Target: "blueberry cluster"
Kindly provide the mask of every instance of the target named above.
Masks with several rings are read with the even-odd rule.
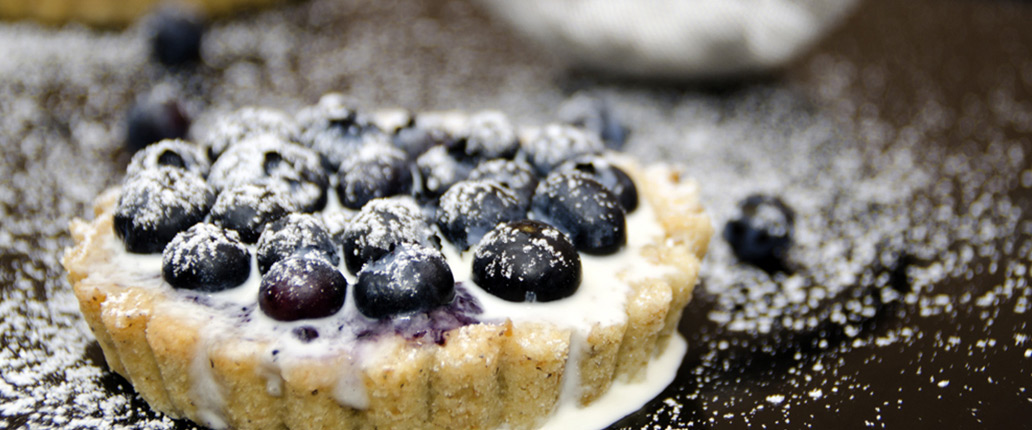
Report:
[[[202,137],[200,146],[181,140],[165,140],[148,146],[133,157],[115,213],[114,228],[130,253],[163,253],[163,278],[175,288],[215,292],[238,286],[249,277],[253,252],[261,279],[257,301],[263,313],[277,320],[291,321],[329,316],[341,310],[350,289],[356,309],[368,318],[379,319],[430,312],[452,302],[456,294],[455,278],[441,250],[444,239],[461,252],[474,248],[473,281],[485,291],[509,301],[553,301],[576,293],[581,277],[580,253],[615,254],[626,242],[626,214],[638,206],[637,190],[627,174],[607,160],[600,137],[574,126],[553,124],[522,142],[506,115],[491,110],[470,116],[462,129],[438,118],[404,113],[392,127],[347,106],[342,97],[329,96],[294,117],[272,109],[246,108],[221,117]],[[297,335],[307,341],[319,336],[310,326]],[[331,186],[341,207],[327,208]],[[343,269],[355,276],[351,286]]]

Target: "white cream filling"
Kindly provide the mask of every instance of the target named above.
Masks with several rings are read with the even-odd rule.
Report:
[[[257,270],[255,246],[251,246],[252,259],[251,277],[238,287],[216,293],[183,292],[175,290],[161,279],[161,254],[144,255],[127,253],[119,240],[112,234],[106,245],[115,256],[110,263],[119,270],[107,270],[113,283],[156,289],[172,297],[185,297],[170,302],[176,312],[204,312],[216,316],[201,336],[199,351],[191,368],[191,394],[206,424],[218,428],[225,427],[224,400],[208,365],[207,352],[229,336],[267,341],[269,346],[260,373],[266,380],[270,395],[281,395],[284,376],[298,361],[320,357],[351,356],[353,361],[337,374],[332,393],[339,403],[360,409],[369,406],[361,376],[362,360],[380,360],[374,346],[359,347],[368,342],[356,342],[354,332],[338,330],[343,318],[363,318],[354,306],[350,288],[343,308],[337,315],[319,319],[283,322],[268,318],[256,305],[261,278]],[[598,401],[578,413],[580,390],[578,358],[587,346],[586,339],[593,326],[619,324],[626,321],[626,301],[631,289],[629,282],[638,277],[658,277],[671,268],[650,263],[640,255],[644,246],[659,241],[664,232],[648,202],[642,198],[639,207],[627,217],[627,246],[618,253],[608,256],[580,255],[582,266],[582,282],[577,292],[570,297],[552,302],[536,303],[508,302],[484,292],[471,281],[472,257],[476,248],[461,253],[446,242],[443,249],[456,281],[463,283],[480,304],[484,312],[474,317],[483,322],[543,322],[571,330],[571,349],[568,358],[557,417],[574,417],[571,422],[584,423],[583,416],[603,417],[584,428],[602,427],[637,409],[670,382],[684,353],[674,353],[679,348],[669,348],[663,359],[649,365],[647,380],[627,386],[639,387],[637,391],[613,387],[606,396],[621,399],[610,402]],[[254,306],[250,320],[241,326],[233,317],[217,318],[221,311],[187,300],[186,293],[205,298],[216,307],[236,308]],[[335,333],[330,340],[323,336],[309,343],[300,342],[290,331],[299,326],[312,326],[322,333]],[[356,280],[341,263],[339,268],[353,286]],[[334,192],[330,192],[329,211],[339,206]],[[653,371],[666,377],[652,377]],[[613,409],[615,403],[626,407]]]

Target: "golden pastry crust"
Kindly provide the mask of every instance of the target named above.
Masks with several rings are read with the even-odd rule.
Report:
[[[126,25],[167,2],[163,0],[0,0],[0,18],[11,19],[34,19],[42,22],[58,24],[70,21],[77,21],[98,26],[115,26]],[[264,6],[281,2],[284,0],[180,0],[177,4],[203,13],[208,16],[224,15],[241,9]]]
[[[358,363],[348,355],[314,357],[287,367],[271,366],[263,357],[270,345],[260,339],[240,338],[206,342],[205,322],[218,316],[217,311],[195,304],[196,312],[184,312],[182,306],[162,306],[162,301],[177,300],[172,294],[133,285],[116,285],[99,268],[113,256],[104,244],[111,239],[113,210],[118,190],[110,190],[96,199],[94,221],[75,220],[70,227],[76,244],[62,259],[83,313],[100,344],[112,370],[126,377],[152,407],[176,418],[187,418],[210,426],[244,429],[450,428],[492,429],[504,425],[516,429],[538,427],[557,406],[569,371],[568,360],[575,360],[581,404],[589,404],[606,392],[615,379],[640,380],[651,358],[664,350],[691,295],[713,227],[699,204],[697,187],[670,166],[652,166],[642,171],[629,162],[621,162],[653,209],[665,235],[641,249],[649,263],[669,268],[658,275],[626,274],[631,287],[624,322],[610,325],[596,324],[587,335],[580,350],[572,350],[571,330],[541,323],[472,324],[448,331],[443,344],[410,342],[398,337],[378,340],[376,358]],[[365,404],[359,407],[342,405],[339,380],[357,367],[365,394]],[[191,381],[198,374],[211,376]]]

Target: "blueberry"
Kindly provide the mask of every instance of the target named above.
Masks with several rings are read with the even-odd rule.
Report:
[[[432,201],[440,196],[449,188],[456,183],[467,178],[474,166],[469,162],[456,159],[443,144],[430,149],[418,157],[416,162],[422,181],[422,188],[418,191],[421,198]]]
[[[502,159],[496,159],[480,163],[468,176],[468,180],[492,180],[497,182],[514,193],[523,206],[528,207],[538,184],[538,180],[531,168],[523,163],[515,161]]]
[[[539,130],[528,142],[524,150],[527,161],[533,166],[539,175],[545,176],[554,168],[566,160],[576,157],[589,154],[601,154],[605,148],[598,137],[583,130],[568,125],[556,124],[551,124]]]
[[[210,164],[204,152],[197,146],[189,142],[178,139],[167,139],[147,146],[133,156],[127,168],[126,176],[132,176],[145,169],[154,169],[162,166],[171,167],[192,171],[203,177],[207,176]]]
[[[502,299],[515,302],[547,302],[569,297],[577,291],[581,280],[581,261],[576,249],[564,234],[548,224],[530,219],[500,224],[485,236],[474,254],[472,269],[472,280],[485,291]]]
[[[135,152],[153,143],[168,139],[181,139],[186,137],[190,126],[190,121],[177,100],[173,99],[158,100],[154,97],[146,97],[139,100],[131,106],[128,114],[127,123],[126,146],[131,152]]]
[[[519,144],[514,126],[503,113],[496,111],[484,111],[473,115],[469,118],[465,132],[465,144],[463,149],[467,157],[482,160],[501,158],[510,159],[515,156],[519,148]]]
[[[301,326],[293,329],[292,332],[300,341],[304,343],[308,343],[318,338],[319,334],[318,330],[314,327],[310,326]]]
[[[267,224],[287,215],[294,206],[291,201],[274,187],[263,184],[243,184],[227,189],[219,194],[209,216],[209,221],[221,227],[236,231],[243,242],[252,244],[256,242]]]
[[[637,208],[639,200],[637,189],[632,179],[623,170],[609,162],[606,158],[596,155],[587,155],[568,160],[558,167],[558,171],[579,171],[587,174],[604,186],[615,195],[626,213],[633,212]]]
[[[778,197],[756,194],[748,197],[739,203],[740,214],[726,224],[723,235],[740,261],[752,264],[768,272],[784,271],[786,267],[786,256],[791,245],[794,226],[794,212]]]
[[[357,273],[367,263],[378,259],[391,251],[400,243],[412,243],[440,248],[439,240],[416,204],[411,198],[393,197],[394,198],[375,199],[366,204],[351,221],[344,232],[343,243],[344,258],[347,268],[353,273]]]
[[[454,185],[441,197],[436,221],[444,236],[460,250],[465,250],[477,242],[500,222],[512,221],[526,218],[526,211],[514,194],[494,181],[463,181]]]
[[[611,254],[617,252],[626,242],[626,216],[616,196],[588,175],[578,172],[554,172],[539,184],[532,203],[532,210],[538,218],[553,225],[568,236],[579,251],[591,254]]]
[[[390,137],[377,127],[368,116],[348,106],[340,94],[327,94],[321,98],[318,104],[304,109],[298,113],[297,117],[301,130],[298,140],[301,144],[316,151],[321,155],[328,170],[336,171],[344,159],[357,148],[368,142],[374,142],[390,144]]]
[[[321,221],[313,215],[297,213],[292,213],[273,222],[265,227],[258,241],[258,266],[260,273],[265,274],[274,263],[292,256],[305,256],[309,258],[324,259],[333,266],[338,266],[340,259],[338,247],[327,232]]]
[[[412,168],[406,154],[401,150],[384,143],[368,143],[363,145],[341,162],[338,177],[337,194],[342,205],[351,209],[359,209],[372,199],[410,193],[413,185]]]
[[[293,256],[274,264],[263,277],[259,289],[258,304],[265,314],[274,319],[281,321],[292,321],[325,317],[335,314],[344,304],[348,285],[344,276],[332,265],[323,259],[300,256]]]
[[[211,189],[198,174],[173,167],[160,167],[156,169],[145,170],[134,176],[126,179],[115,209],[113,227],[116,234],[125,244],[127,251],[134,253],[159,253],[180,232],[203,220],[214,202],[215,196]]]
[[[279,187],[281,192],[302,210],[308,212],[322,209],[326,205],[329,180],[327,174],[322,168],[318,154],[306,148],[269,134],[262,134],[247,138],[230,148],[215,161],[211,168],[208,181],[218,191],[245,184],[265,184],[271,187]]]
[[[259,107],[244,107],[232,112],[219,116],[201,132],[200,143],[206,148],[210,159],[214,161],[220,157],[222,153],[239,142],[244,141],[251,137],[259,135],[272,135],[283,141],[292,141],[297,138],[299,131],[297,123],[288,115],[281,111],[269,108]]]
[[[353,294],[356,307],[365,316],[376,319],[428,311],[451,302],[455,294],[453,275],[443,255],[436,249],[413,244],[404,243],[398,245],[395,249],[374,262],[365,265],[358,274],[358,280]]]
[[[456,139],[443,129],[422,124],[414,117],[411,122],[395,130],[392,136],[392,141],[395,146],[406,152],[410,159],[415,159],[431,148],[438,145],[451,146]]]
[[[251,255],[247,248],[241,243],[236,233],[205,223],[199,223],[182,232],[178,233],[164,249],[162,274],[165,281],[175,288],[212,292],[216,292],[235,287],[245,282],[249,278],[251,267]]]
[[[204,25],[197,17],[182,11],[167,10],[156,14],[150,23],[152,34],[151,43],[154,57],[165,66],[177,66],[197,62],[200,58],[200,51],[204,30]]]
[[[599,136],[608,148],[617,149],[623,148],[629,134],[627,127],[620,123],[608,100],[604,98],[594,97],[583,94],[578,94],[565,102],[560,107],[557,115],[560,121],[589,131]]]

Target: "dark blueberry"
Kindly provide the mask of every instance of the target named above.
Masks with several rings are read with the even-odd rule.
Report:
[[[275,263],[262,278],[259,290],[258,304],[265,314],[274,319],[284,321],[319,318],[334,315],[344,304],[348,285],[344,276],[332,265],[322,258],[310,258],[303,256],[293,256]]]
[[[484,290],[504,300],[516,302],[547,302],[569,297],[577,291],[581,280],[581,261],[576,249],[563,233],[548,224],[530,219],[501,224],[484,237],[474,255],[472,270],[472,280]]]
[[[156,169],[145,170],[127,180],[124,184],[116,206],[113,223],[115,233],[125,244],[127,251],[134,253],[155,253],[162,252],[166,245],[180,232],[203,220],[214,203],[215,196],[211,189],[198,174],[180,169],[169,167],[161,167]]]
[[[251,266],[251,254],[241,242],[235,232],[223,229],[211,224],[199,223],[178,234],[164,249],[162,274],[165,281],[176,288],[212,292],[217,292],[238,286],[249,278]]]
[[[395,197],[393,198],[375,199],[366,204],[351,221],[344,232],[343,244],[344,258],[347,268],[353,273],[357,273],[367,263],[378,259],[391,251],[400,243],[412,243],[440,248],[439,240],[419,208],[411,198]]]
[[[258,241],[257,261],[260,273],[265,273],[278,261],[294,256],[305,256],[309,258],[324,259],[333,266],[337,266],[340,260],[338,247],[327,232],[321,221],[313,215],[297,213],[292,213],[273,222],[265,227]]]
[[[458,249],[465,250],[476,243],[500,222],[513,221],[526,218],[526,210],[514,194],[494,181],[463,181],[454,185],[441,197],[436,221],[445,238],[452,242]]]
[[[232,146],[253,136],[264,135],[272,135],[283,141],[292,141],[297,138],[299,131],[297,123],[288,115],[281,111],[269,108],[259,107],[245,107],[217,117],[200,133],[201,137],[200,142],[207,150],[210,159],[214,161],[224,152]]]
[[[474,167],[470,162],[457,160],[447,148],[441,144],[430,149],[418,157],[416,162],[422,181],[422,186],[419,192],[421,198],[432,201],[441,195],[454,184],[465,179]]]
[[[757,194],[749,196],[739,203],[740,213],[726,224],[723,235],[740,261],[752,264],[768,272],[784,271],[786,267],[786,256],[791,245],[794,226],[794,212],[777,197]]]
[[[278,191],[289,197],[293,204],[305,212],[320,210],[326,205],[329,179],[321,164],[318,154],[302,146],[288,142],[269,134],[251,136],[231,147],[215,161],[211,168],[208,181],[216,190],[220,191],[244,184],[265,184],[271,187],[279,187]]]
[[[585,129],[599,136],[609,148],[618,149],[622,148],[626,141],[629,134],[628,129],[620,122],[607,99],[578,94],[567,101],[560,107],[557,115],[560,121]]]
[[[161,63],[167,66],[177,66],[196,62],[200,60],[200,53],[201,43],[204,32],[204,24],[197,17],[182,11],[167,10],[157,13],[149,23],[152,34],[151,40],[154,57]]]
[[[243,242],[253,244],[258,240],[264,228],[267,224],[287,215],[293,207],[291,201],[274,187],[261,184],[244,184],[227,189],[219,194],[214,205],[211,210],[209,220],[219,226],[236,231]]]
[[[126,146],[131,152],[135,152],[153,143],[168,139],[182,139],[186,137],[190,127],[190,121],[184,112],[178,101],[173,99],[157,100],[153,97],[144,97],[133,104],[128,113],[127,124]]]
[[[591,254],[611,254],[617,252],[626,242],[626,216],[616,196],[603,186],[589,176],[579,172],[555,172],[540,183],[532,203],[534,214],[540,219],[554,226],[567,235],[579,251]]]
[[[302,110],[297,116],[301,131],[298,140],[301,144],[316,151],[321,155],[328,170],[336,171],[344,159],[357,148],[370,141],[381,143],[390,144],[390,137],[384,133],[373,123],[369,117],[348,106],[340,94],[329,94],[322,97],[318,104]]]
[[[638,207],[639,197],[636,187],[632,179],[621,169],[609,162],[606,158],[596,155],[588,155],[569,160],[558,167],[558,171],[567,171],[576,170],[587,174],[604,186],[616,196],[627,214],[632,212]]]
[[[531,168],[523,163],[515,161],[502,159],[496,159],[480,163],[470,174],[468,180],[493,180],[510,190],[515,194],[524,207],[528,207],[538,184],[538,180]]]
[[[406,152],[411,159],[415,159],[431,148],[438,145],[443,145],[449,148],[456,139],[452,135],[442,128],[420,123],[415,117],[411,122],[395,130],[392,136],[392,141],[395,146]]]
[[[465,140],[464,150],[467,157],[482,160],[501,158],[510,159],[515,156],[519,148],[519,144],[514,127],[509,120],[503,113],[495,111],[484,111],[473,115],[469,118],[464,136]]]
[[[210,164],[204,152],[197,146],[187,141],[176,139],[167,139],[147,146],[133,156],[127,168],[126,177],[132,176],[145,169],[154,169],[158,167],[173,167],[194,172],[203,177],[207,176]]]
[[[306,343],[310,342],[318,338],[319,334],[318,330],[314,327],[310,326],[301,326],[293,329],[292,332],[301,342]]]
[[[358,274],[358,279],[353,295],[356,307],[364,315],[370,318],[379,319],[397,315],[410,314],[428,311],[451,302],[455,294],[453,275],[443,255],[434,248],[405,243],[399,245],[392,251],[381,258],[364,266]]]
[[[337,194],[342,205],[351,209],[359,209],[372,199],[410,193],[413,185],[412,167],[406,155],[403,151],[388,144],[378,143],[366,143],[341,161],[338,177]]]
[[[601,154],[605,148],[598,137],[581,129],[572,126],[559,124],[551,124],[541,129],[527,142],[527,146],[524,148],[528,162],[533,166],[539,175],[545,176],[554,168],[565,161],[579,156],[591,154]]]

